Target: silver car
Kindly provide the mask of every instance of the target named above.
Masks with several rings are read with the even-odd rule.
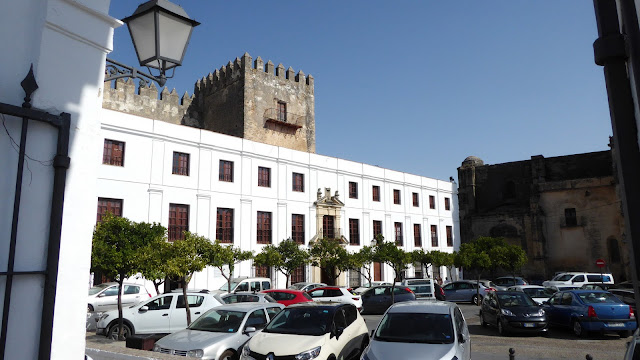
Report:
[[[276,303],[277,301],[267,294],[263,293],[240,292],[223,295],[221,297],[225,304],[231,304],[245,302],[273,303]]]
[[[456,359],[465,360],[470,360],[470,337],[467,325],[462,313],[456,304],[448,302],[416,301],[410,301],[393,304],[386,312],[370,340],[369,344],[361,356],[361,360],[379,360],[388,359],[401,360],[405,359],[444,360]]]
[[[167,354],[215,360],[226,360],[237,359],[239,349],[259,330],[263,329],[271,319],[283,309],[284,305],[277,303],[255,303],[246,302],[219,306],[208,311],[191,324],[188,328],[169,335],[158,340],[153,347],[153,351]]]

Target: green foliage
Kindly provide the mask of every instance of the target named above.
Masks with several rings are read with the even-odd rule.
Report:
[[[176,240],[170,244],[169,257],[166,264],[166,272],[169,277],[184,279],[188,283],[195,272],[203,270],[207,263],[206,255],[210,246],[212,246],[210,241],[206,238],[186,231],[184,240]]]
[[[148,245],[147,248],[142,251],[140,262],[140,272],[145,279],[152,281],[157,292],[159,295],[159,287],[165,280],[167,276],[167,264],[171,256],[171,243],[166,242],[164,238],[163,238],[158,241]]]
[[[286,287],[289,287],[289,278],[291,273],[298,268],[309,263],[309,253],[305,250],[300,248],[298,244],[290,239],[281,241],[278,246],[270,245],[263,247],[262,251],[254,256],[254,263],[265,266],[272,267],[286,276]]]
[[[412,254],[406,252],[400,248],[393,242],[379,242],[375,248],[374,261],[384,263],[392,267],[394,271],[394,278],[398,278],[402,273],[402,272],[408,268],[408,265],[412,263]]]
[[[454,262],[457,267],[462,267],[476,271],[478,275],[487,270],[493,270],[501,268],[507,271],[513,272],[525,265],[528,260],[525,252],[520,246],[507,244],[504,238],[481,237],[471,242],[462,244],[455,258]]]
[[[139,223],[133,222],[126,218],[113,216],[111,213],[104,216],[103,221],[97,224],[94,230],[92,242],[91,267],[92,271],[98,271],[106,276],[117,280],[121,288],[125,279],[144,270],[142,265],[145,260],[145,252],[164,241],[166,229],[159,224]],[[119,291],[117,300],[119,321],[119,329],[123,329],[121,293]],[[123,334],[120,330],[118,339],[123,340]]]
[[[309,252],[311,264],[314,266],[320,267],[329,277],[335,280],[341,273],[349,268],[349,255],[347,251],[336,239],[323,238],[314,242]]]
[[[372,279],[371,273],[374,260],[375,248],[372,246],[363,246],[358,252],[354,253],[349,253],[347,259],[347,269],[356,271],[365,277],[365,278],[370,285]]]
[[[230,245],[225,245],[216,240],[216,242],[207,248],[205,256],[207,265],[213,266],[219,269],[227,281],[229,289],[235,266],[241,262],[253,258],[253,252],[249,251],[243,251],[239,248],[234,247]],[[225,270],[225,266],[228,271],[228,274]]]

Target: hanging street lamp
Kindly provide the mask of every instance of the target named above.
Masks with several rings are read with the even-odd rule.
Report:
[[[138,6],[131,16],[121,19],[127,24],[140,65],[149,68],[149,74],[107,58],[105,82],[120,78],[130,77],[140,79],[148,85],[152,81],[156,81],[162,88],[168,78],[174,77],[175,67],[181,65],[194,27],[200,25],[197,21],[190,19],[183,8],[166,0],[150,0]],[[159,71],[159,75],[155,76],[151,74],[151,68]],[[166,76],[167,70],[173,69],[171,76]]]

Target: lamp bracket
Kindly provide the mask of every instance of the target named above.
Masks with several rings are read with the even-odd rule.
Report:
[[[164,71],[160,70],[160,75],[156,77],[152,74],[143,72],[133,67],[128,66],[111,59],[107,58],[106,61],[104,82],[115,80],[121,78],[136,78],[143,82],[146,87],[150,86],[151,82],[153,81],[157,82],[160,87],[164,86],[167,80]]]

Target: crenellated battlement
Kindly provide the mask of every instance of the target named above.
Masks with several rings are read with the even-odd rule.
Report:
[[[186,91],[181,98],[174,88],[171,92],[165,86],[160,93],[160,98],[158,98],[158,90],[154,83],[147,87],[143,84],[139,86],[130,78],[126,80],[122,78],[115,80],[115,87],[104,87],[103,108],[135,115],[143,117],[165,121],[170,123],[186,125],[196,127],[201,127],[199,114],[195,109],[193,102],[195,98],[195,94],[190,95]]]
[[[263,59],[259,56],[254,60],[247,52],[241,58],[237,58],[233,61],[229,61],[227,65],[220,68],[198,80],[195,85],[195,94],[201,93],[204,95],[214,93],[247,76],[247,74],[257,75],[261,74],[271,76],[275,79],[287,80],[299,86],[306,86],[306,90],[313,93],[314,83],[314,79],[312,75],[307,75],[301,70],[296,74],[290,66],[285,72],[285,68],[281,63],[276,67],[272,61],[270,60],[265,64]]]

